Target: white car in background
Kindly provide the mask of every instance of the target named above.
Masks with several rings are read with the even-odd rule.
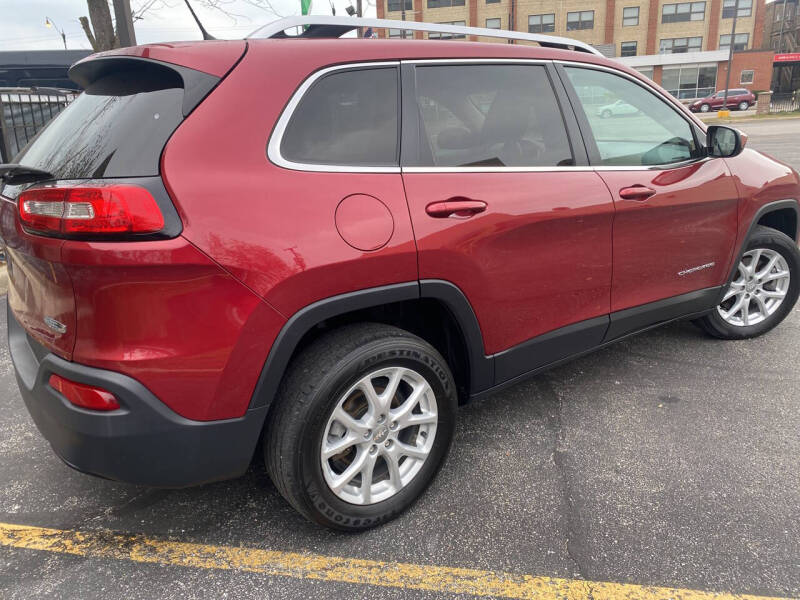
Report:
[[[620,99],[613,103],[601,106],[597,109],[597,115],[603,118],[609,118],[613,116],[617,116],[635,114],[639,112],[638,109]]]

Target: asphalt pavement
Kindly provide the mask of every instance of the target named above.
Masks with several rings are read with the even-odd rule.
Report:
[[[183,490],[156,490],[105,481],[74,472],[59,461],[36,430],[21,401],[5,343],[0,348],[0,523],[89,533],[120,551],[85,552],[63,541],[42,549],[0,542],[0,598],[420,598],[451,597],[434,584],[425,591],[395,585],[330,581],[318,570],[285,577],[223,561],[186,565],[170,549],[164,561],[137,560],[136,542],[110,537],[108,532],[205,547],[240,548],[384,561],[387,572],[396,563],[412,563],[424,570],[442,566],[560,578],[772,596],[800,596],[800,309],[796,308],[783,324],[761,339],[738,342],[711,340],[690,323],[679,323],[629,339],[461,409],[454,447],[441,473],[421,500],[398,520],[362,534],[346,535],[321,529],[303,520],[282,500],[258,462],[239,480]],[[741,123],[752,145],[800,167],[800,120]],[[0,334],[5,339],[5,306],[0,309]]]

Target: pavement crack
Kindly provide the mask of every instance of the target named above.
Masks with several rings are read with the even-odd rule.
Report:
[[[556,469],[561,497],[560,512],[565,521],[566,539],[566,553],[574,565],[575,571],[572,575],[580,579],[586,579],[586,570],[581,560],[579,550],[582,537],[579,530],[580,519],[575,505],[572,481],[567,469],[566,460],[568,453],[564,447],[566,435],[563,419],[563,402],[560,394],[556,392],[547,376],[541,376],[538,381],[546,403],[547,411],[548,428],[553,432],[552,459]]]

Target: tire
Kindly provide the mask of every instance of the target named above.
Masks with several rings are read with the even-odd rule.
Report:
[[[709,314],[697,320],[697,324],[710,335],[718,338],[731,340],[752,338],[762,335],[777,326],[792,310],[800,293],[800,251],[793,240],[779,231],[763,226],[757,226],[747,243],[743,258],[737,266],[737,272],[731,285],[726,289],[725,300]],[[761,277],[750,278],[754,259],[756,273],[764,273]],[[746,305],[747,309],[734,310],[743,295],[742,308]],[[771,269],[767,270],[773,257],[776,262]],[[788,276],[778,277],[785,270]],[[781,293],[783,297],[777,302]],[[767,279],[771,281],[760,283]]]
[[[456,386],[450,370],[442,356],[427,342],[399,328],[371,323],[343,326],[320,337],[292,361],[283,380],[264,434],[264,454],[268,473],[279,491],[292,506],[309,520],[333,529],[352,531],[364,530],[395,518],[423,493],[444,461],[452,441],[457,407]],[[347,468],[359,463],[373,464],[370,488],[359,484],[366,475],[359,469],[348,475]],[[399,383],[387,409],[381,402],[383,392],[397,373]],[[419,389],[418,400],[410,400],[414,411],[400,417],[400,410],[408,406],[407,400]],[[427,423],[403,427],[403,418]],[[427,451],[427,456],[413,458],[402,449],[419,454]],[[323,449],[338,451],[328,458],[322,456]],[[367,402],[366,385],[376,394]],[[378,412],[385,411],[387,417],[381,422]],[[329,481],[341,483],[337,492]],[[393,472],[389,462],[398,466]]]
[[[744,111],[748,109],[749,107],[749,103],[745,101],[743,101],[738,104],[738,110],[740,111]]]
[[[700,111],[704,113],[706,113],[710,111],[710,105],[706,103],[705,103],[700,106]]]
[[[602,118],[607,119],[611,117],[612,115],[611,111],[607,110],[604,110],[601,114],[601,116]]]

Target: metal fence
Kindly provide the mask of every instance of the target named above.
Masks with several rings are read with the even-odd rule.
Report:
[[[781,93],[772,95],[770,101],[770,112],[787,112],[800,110],[800,94],[789,92],[791,93]]]
[[[60,112],[77,96],[77,92],[65,90],[38,88],[0,88],[0,162],[11,162],[18,152],[54,117]]]

